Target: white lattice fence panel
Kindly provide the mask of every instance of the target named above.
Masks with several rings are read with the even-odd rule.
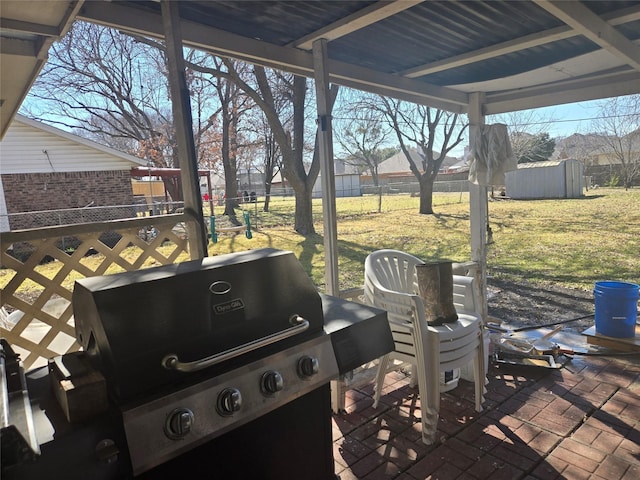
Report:
[[[4,337],[21,356],[26,369],[45,364],[47,358],[80,349],[76,341],[71,297],[75,280],[87,277],[129,271],[188,260],[188,247],[184,225],[189,218],[183,214],[164,216],[19,231],[4,233],[0,239],[2,269],[0,273],[2,309],[0,320],[0,336]]]

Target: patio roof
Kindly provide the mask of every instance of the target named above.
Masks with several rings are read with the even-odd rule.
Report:
[[[485,92],[484,115],[636,93],[640,92],[640,1],[426,1],[416,0],[382,1],[180,1],[179,11],[184,41],[187,45],[312,77],[313,73],[312,41],[323,38],[328,40],[329,78],[331,82],[460,112],[467,112],[470,92]],[[74,20],[81,19],[155,37],[164,35],[159,1],[75,1],[3,0],[1,5],[2,73],[2,133],[13,117],[42,66],[50,43],[63,36]]]
[[[466,112],[469,104],[468,94],[477,91],[486,92],[485,114],[502,112],[640,92],[640,1],[591,1],[587,2],[511,1],[469,2],[403,0],[399,1],[256,1],[182,2],[179,8],[185,44],[221,54],[309,76],[313,76],[312,41],[323,38],[328,40],[329,78],[331,82],[441,107],[453,111]],[[153,36],[162,36],[160,6],[155,2],[114,1],[85,3],[79,14],[79,18]]]

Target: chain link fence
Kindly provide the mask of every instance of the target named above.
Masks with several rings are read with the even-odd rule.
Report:
[[[13,213],[6,215],[11,231],[35,228],[70,225],[85,223],[96,223],[108,221],[169,213],[173,213],[184,206],[184,202],[174,202],[154,201],[150,207],[145,201],[130,205],[91,206],[91,205],[79,208],[36,211]]]
[[[97,223],[130,218],[136,218],[175,213],[184,207],[184,202],[163,201],[154,199],[150,205],[144,198],[134,204],[99,206],[89,205],[80,208],[34,211],[8,214],[0,220],[12,231],[88,223]],[[346,205],[347,214],[363,214],[368,212],[402,210],[410,208],[401,198],[419,197],[419,183],[399,182],[378,186],[360,185],[360,195],[353,195],[353,188],[344,191],[336,190],[338,202]],[[252,226],[269,225],[269,213],[263,211],[267,198],[262,191],[252,191],[233,198],[241,212],[250,214]],[[295,194],[291,187],[279,187],[272,189],[268,199],[271,209],[279,215],[279,223],[294,223]],[[439,199],[439,203],[459,203],[465,200],[462,195],[469,191],[469,183],[466,179],[434,183],[434,193],[461,194]],[[222,217],[226,208],[226,196],[221,195],[203,201],[203,216],[207,219],[211,216]],[[314,195],[313,219],[322,220],[322,195]],[[243,217],[238,215],[238,221]]]

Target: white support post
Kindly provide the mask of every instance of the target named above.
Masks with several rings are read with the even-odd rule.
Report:
[[[327,67],[327,42],[324,38],[313,42],[314,75],[315,79],[318,119],[318,141],[321,172],[324,231],[325,273],[326,294],[339,296],[338,271],[337,219],[336,204],[336,195],[333,153],[332,127],[331,114],[333,102],[329,86],[329,79]]]
[[[470,183],[470,224],[471,246],[471,259],[478,264],[478,271],[476,275],[476,279],[480,293],[480,302],[479,309],[483,320],[486,324],[488,314],[487,299],[487,284],[486,261],[488,217],[488,187]],[[474,142],[478,128],[484,125],[484,115],[482,110],[484,99],[484,93],[474,93],[470,95],[469,114],[469,136],[470,150],[474,151]]]
[[[166,0],[161,0],[162,17],[167,50],[169,77],[174,123],[176,131],[176,146],[180,163],[181,179],[184,201],[184,213],[190,213],[195,220],[187,222],[187,232],[191,259],[199,259],[207,256],[207,233],[202,210],[202,199],[200,194],[197,159],[193,135],[192,120],[189,91],[186,82],[178,2]]]

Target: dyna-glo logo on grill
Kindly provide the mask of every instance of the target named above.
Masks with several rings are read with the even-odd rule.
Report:
[[[214,314],[218,315],[225,314],[234,311],[244,309],[244,304],[241,298],[237,298],[229,301],[213,305]],[[211,284],[209,288],[210,292],[215,295],[225,295],[231,291],[231,284],[225,281],[218,281]]]
[[[218,304],[213,306],[214,312],[216,314],[224,314],[228,313],[232,311],[243,309],[244,305],[242,299],[238,298],[224,303]]]

